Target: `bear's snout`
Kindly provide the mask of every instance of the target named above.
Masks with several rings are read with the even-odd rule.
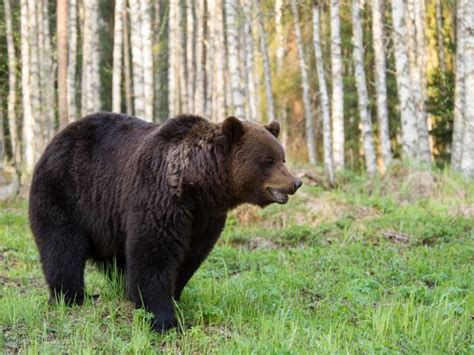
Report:
[[[294,183],[294,192],[296,192],[302,185],[303,184],[301,180],[300,179],[296,179]]]

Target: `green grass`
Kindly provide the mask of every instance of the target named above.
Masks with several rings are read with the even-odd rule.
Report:
[[[173,331],[161,336],[151,332],[148,325],[149,313],[134,309],[124,296],[121,278],[110,281],[90,265],[86,272],[87,293],[100,295],[98,299],[88,299],[82,307],[69,308],[63,305],[48,305],[47,289],[43,280],[37,253],[28,225],[25,200],[0,205],[0,348],[3,352],[42,353],[177,353],[329,353],[474,353],[474,185],[457,177],[445,174],[435,174],[435,185],[430,192],[410,182],[410,174],[371,180],[351,178],[335,190],[328,192],[317,186],[307,186],[285,206],[273,206],[261,211],[246,207],[230,217],[223,236],[214,250],[184,291],[181,302],[177,304],[180,321],[194,326],[183,333]],[[401,241],[387,239],[387,232],[404,235]],[[426,175],[417,182],[423,185]]]

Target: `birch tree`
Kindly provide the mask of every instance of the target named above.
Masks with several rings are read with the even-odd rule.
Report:
[[[130,13],[130,42],[131,46],[132,68],[133,91],[134,113],[137,117],[146,118],[144,95],[145,97],[144,78],[144,70],[143,66],[144,62],[143,41],[144,40],[142,32],[142,16],[140,0],[131,0],[129,9]]]
[[[264,26],[263,15],[260,9],[258,1],[254,3],[255,8],[258,18],[258,25],[260,41],[260,48],[263,60],[264,74],[265,89],[267,102],[267,120],[270,122],[275,120],[273,93],[271,73],[270,66],[270,61],[268,53],[267,36]]]
[[[129,29],[128,12],[126,8],[123,14],[123,54],[124,76],[124,89],[125,103],[126,113],[130,115],[134,114],[133,106],[132,93],[133,89],[132,88],[131,65],[130,54],[130,42]]]
[[[255,69],[255,57],[254,52],[255,48],[254,35],[252,29],[252,3],[248,0],[243,1],[244,19],[244,34],[243,39],[244,41],[245,65],[246,105],[248,113],[248,119],[254,122],[256,122],[258,118],[258,111],[257,104],[258,100],[256,84]]]
[[[333,139],[333,155],[335,170],[338,171],[344,169],[345,162],[344,151],[344,106],[343,87],[342,62],[340,28],[340,0],[330,0],[330,18],[331,40],[331,65],[332,87],[332,117]]]
[[[152,24],[151,15],[151,7],[150,0],[140,0],[141,26],[142,49],[143,73],[144,106],[144,119],[149,122],[153,121],[154,94],[153,56],[152,52],[153,42]]]
[[[81,112],[82,116],[98,111],[101,107],[100,96],[100,74],[99,70],[100,58],[99,27],[99,7],[98,0],[84,0],[84,14],[83,37],[83,53],[81,103]]]
[[[391,0],[392,12],[394,53],[395,59],[396,75],[402,130],[402,147],[405,158],[416,163],[418,159],[418,139],[415,107],[412,97],[412,90],[410,77],[410,73],[407,49],[405,43],[407,36],[405,24],[405,10],[403,0]]]
[[[474,32],[473,34],[469,34],[464,45],[465,65],[465,96],[464,119],[464,129],[462,153],[461,170],[464,175],[471,178],[474,178],[474,98]],[[466,16],[470,20],[469,24],[471,29],[474,29],[474,17],[470,16]],[[474,12],[474,10],[467,8],[468,12]]]
[[[179,113],[178,88],[178,82],[179,78],[178,69],[178,60],[179,52],[178,48],[179,44],[178,32],[179,20],[179,2],[173,0],[169,5],[168,33],[169,39],[168,74],[168,96],[169,114],[171,117]]]
[[[20,149],[18,135],[18,130],[16,112],[16,85],[17,76],[16,78],[17,62],[13,38],[12,19],[10,0],[4,0],[5,29],[6,33],[8,60],[8,98],[7,103],[8,121],[13,160],[13,163],[16,167],[20,160]]]
[[[57,0],[57,45],[58,67],[57,73],[58,89],[58,111],[60,127],[65,127],[68,122],[68,117],[67,84],[68,62],[68,30],[67,32],[68,24],[68,0]]]
[[[205,109],[206,103],[205,99],[206,93],[206,55],[207,29],[206,12],[207,8],[206,4],[207,0],[200,0],[195,3],[196,14],[195,18],[196,38],[196,48],[195,67],[196,65],[195,76],[196,80],[194,95],[194,112],[201,115],[205,115]]]
[[[225,46],[223,12],[222,0],[215,0],[215,4],[214,8],[210,7],[214,12],[215,19],[214,20],[214,44],[213,42],[214,51],[215,71],[213,77],[214,81],[213,98],[213,114],[215,122],[216,121],[224,120],[226,103],[225,99],[226,95],[225,78]]]
[[[451,165],[453,170],[461,170],[463,144],[464,124],[465,90],[465,63],[464,65],[465,57],[465,41],[467,34],[467,26],[466,19],[468,12],[468,0],[459,0],[457,4],[456,14],[457,18],[456,38],[457,42],[456,49],[456,68],[454,108],[454,112],[453,133],[452,142]]]
[[[369,102],[364,64],[363,33],[360,14],[361,8],[360,0],[353,0],[352,4],[353,48],[353,56],[355,71],[355,77],[358,96],[358,104],[362,135],[366,167],[368,174],[373,174],[377,172],[376,159],[372,134],[372,125],[371,116],[369,108]]]
[[[196,36],[198,32],[197,28],[195,26],[195,6],[194,1],[190,0],[186,0],[186,72],[187,76],[186,85],[187,95],[188,99],[186,103],[186,110],[191,113],[195,112],[194,99],[194,95],[196,84]]]
[[[77,0],[69,0],[68,9],[68,23],[67,27],[68,37],[68,54],[67,77],[67,102],[68,122],[72,122],[77,119],[77,118],[76,87],[77,53]]]
[[[311,164],[316,164],[317,161],[316,156],[316,150],[314,138],[313,115],[311,104],[309,89],[309,82],[305,57],[300,26],[299,15],[296,0],[291,0],[291,5],[292,13],[294,18],[296,41],[299,59],[303,92],[303,99],[305,115],[305,126],[306,140],[309,159]]]
[[[28,174],[33,172],[35,161],[35,154],[34,137],[35,121],[33,117],[32,110],[30,78],[30,30],[28,0],[21,0],[20,4],[21,8],[21,73],[22,95],[23,117],[23,132],[22,136],[25,169]]]
[[[238,46],[238,37],[237,18],[239,6],[239,0],[226,0],[225,2],[227,35],[228,51],[229,51],[228,60],[231,79],[231,85],[233,112],[236,116],[241,118],[245,116],[243,104],[243,92],[241,78],[239,69]]]
[[[115,4],[114,21],[114,32],[113,55],[113,63],[112,86],[112,111],[117,112],[121,112],[121,83],[122,75],[123,33],[123,17],[125,9],[125,0],[116,0]]]
[[[382,0],[372,0],[372,32],[375,68],[375,85],[376,97],[377,117],[379,137],[383,164],[383,170],[390,166],[392,159],[389,130],[388,111],[387,105],[388,101],[387,95],[386,72],[386,56],[384,43],[385,39],[385,36],[383,16],[384,12]]]
[[[283,0],[275,0],[275,30],[276,34],[275,35],[277,43],[276,54],[276,62],[277,74],[281,71],[283,65],[283,61],[285,50],[284,44],[285,40],[283,29],[282,19],[283,15]]]
[[[334,177],[333,164],[332,149],[331,128],[329,99],[324,69],[324,61],[322,51],[321,41],[320,10],[320,6],[316,1],[313,6],[313,36],[315,60],[319,86],[319,91],[321,107],[323,128],[324,162],[325,173],[330,183],[334,184]]]

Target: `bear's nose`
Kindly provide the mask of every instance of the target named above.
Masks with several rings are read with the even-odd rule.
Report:
[[[295,191],[299,189],[302,185],[302,181],[300,179],[296,179],[294,183],[294,187]]]

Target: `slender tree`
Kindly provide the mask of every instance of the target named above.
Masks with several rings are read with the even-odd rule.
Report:
[[[57,73],[58,89],[57,91],[58,95],[58,108],[59,122],[61,127],[65,127],[68,123],[68,112],[67,89],[68,59],[68,0],[57,0],[57,45],[58,67]]]
[[[277,74],[281,71],[283,64],[283,60],[285,52],[285,37],[283,31],[283,25],[282,21],[283,15],[283,0],[275,0],[275,30],[276,34],[275,35],[277,43],[276,54],[276,62]]]
[[[305,115],[306,140],[309,159],[311,164],[316,164],[317,160],[316,155],[316,150],[314,137],[313,116],[310,97],[309,86],[309,82],[304,50],[300,26],[299,15],[296,0],[291,0],[291,5],[292,13],[294,18],[296,41],[299,59],[303,92],[303,99]]]
[[[377,172],[376,158],[372,133],[372,125],[371,114],[369,108],[369,102],[364,64],[363,29],[362,31],[361,16],[361,7],[360,0],[353,0],[352,4],[353,48],[353,58],[355,70],[355,77],[358,96],[358,101],[359,115],[361,124],[362,136],[366,167],[368,174],[373,174]]]
[[[340,30],[340,0],[330,0],[330,17],[331,39],[331,65],[332,87],[332,117],[333,139],[333,158],[336,171],[339,171],[343,169],[345,165],[344,148],[345,143],[344,132],[344,105],[343,86],[342,63],[341,41]]]
[[[18,131],[16,111],[16,85],[17,76],[16,78],[17,62],[13,36],[11,7],[10,0],[4,0],[4,4],[5,26],[7,43],[8,61],[8,99],[7,103],[8,121],[10,135],[10,139],[12,151],[13,163],[16,167],[20,160],[20,149],[18,135]]]
[[[248,119],[254,122],[256,122],[258,118],[258,114],[257,101],[258,103],[255,73],[255,57],[254,52],[255,48],[254,35],[252,29],[252,14],[251,1],[244,1],[243,6],[245,19],[244,20],[244,35],[243,37],[244,43],[245,61],[244,59],[245,67],[246,93],[246,100],[248,115]]]
[[[173,116],[179,113],[179,103],[178,99],[179,95],[178,90],[178,73],[179,39],[178,35],[179,17],[179,1],[173,1],[169,3],[168,35],[169,37],[168,44],[169,42],[168,71],[168,95],[169,115]]]
[[[142,42],[143,80],[144,119],[149,122],[153,122],[154,92],[154,86],[153,81],[154,77],[153,72],[153,53],[152,55],[153,38],[151,14],[151,7],[150,0],[140,0],[141,37]]]
[[[77,0],[69,0],[68,9],[68,57],[67,80],[67,102],[68,122],[71,122],[77,119],[78,111],[77,113],[76,90],[76,81],[77,59]]]
[[[144,95],[145,97],[144,78],[144,69],[143,67],[144,63],[143,42],[144,40],[142,30],[142,21],[141,0],[129,0],[130,9],[129,7],[130,15],[130,41],[131,47],[133,91],[134,114],[142,118],[146,118]]]
[[[128,12],[126,9],[123,13],[123,54],[124,76],[124,87],[125,103],[126,113],[132,115],[134,114],[133,106],[132,93],[133,89],[132,88],[131,65],[130,54],[130,42],[129,29]]]
[[[206,44],[207,40],[206,36],[207,34],[206,7],[206,0],[198,0],[195,5],[195,17],[196,39],[195,45],[196,49],[195,66],[195,78],[194,103],[194,111],[198,114],[204,115],[206,103],[205,99],[206,93]]]
[[[223,12],[223,0],[215,0],[214,13],[215,18],[214,21],[214,48],[215,58],[214,56],[215,64],[215,71],[213,77],[214,81],[213,98],[213,114],[215,122],[223,120],[226,113],[226,99],[225,60],[226,56],[225,51],[224,25]]]
[[[376,96],[377,116],[380,146],[384,170],[391,164],[392,158],[389,130],[387,89],[386,78],[386,56],[384,42],[385,36],[383,16],[384,12],[382,0],[372,0],[372,33],[375,63],[375,84]]]
[[[195,2],[191,0],[186,0],[186,70],[187,78],[186,85],[187,95],[188,99],[186,103],[186,107],[187,112],[195,112],[194,98],[196,83],[196,41],[197,41],[196,37],[199,31],[196,27],[196,23],[195,6]]]
[[[267,118],[269,122],[275,120],[274,106],[273,93],[272,80],[270,66],[270,61],[268,53],[267,35],[264,26],[263,15],[260,9],[258,1],[254,2],[255,9],[258,17],[258,25],[260,41],[260,48],[263,60],[264,74],[265,89],[267,102]]]
[[[407,36],[405,24],[405,9],[403,0],[391,0],[392,10],[394,52],[396,69],[398,96],[400,104],[400,111],[402,130],[402,138],[403,142],[402,147],[405,158],[411,161],[417,162],[418,158],[418,133],[416,119],[416,115],[412,93],[408,55],[407,49],[405,43]]]
[[[333,161],[332,152],[331,123],[330,118],[330,108],[329,99],[324,69],[324,58],[322,52],[321,40],[320,11],[321,11],[319,3],[315,0],[313,7],[313,34],[315,58],[316,67],[318,78],[323,127],[324,162],[325,172],[330,183],[333,184],[334,180]]]
[[[474,35],[470,34],[464,45],[465,65],[465,88],[464,127],[463,141],[462,154],[461,169],[464,175],[471,178],[474,178],[474,99]],[[472,12],[474,12],[471,8],[467,10],[472,13],[465,18],[470,20],[469,21],[470,26],[474,24],[474,18]]]
[[[121,112],[121,82],[122,76],[123,34],[123,16],[125,9],[125,0],[116,0],[115,4],[114,23],[114,32],[113,55],[113,63],[112,86],[112,111],[117,112]]]

